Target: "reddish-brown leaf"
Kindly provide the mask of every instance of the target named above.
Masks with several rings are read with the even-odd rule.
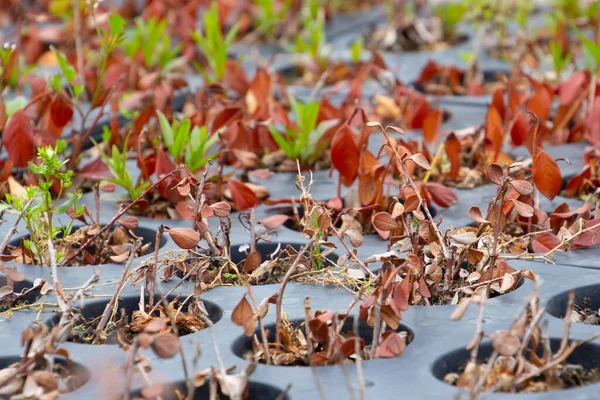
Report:
[[[256,269],[260,265],[262,261],[262,257],[259,251],[255,250],[256,251],[251,252],[246,259],[244,267],[244,269],[246,273],[250,273]]]
[[[286,215],[280,214],[276,215],[273,215],[268,217],[261,221],[261,224],[266,228],[270,230],[276,229],[290,219],[290,217]]]
[[[529,130],[529,124],[528,120],[526,116],[523,112],[519,111],[515,114],[513,120],[513,124],[511,130],[511,137],[514,145],[519,146],[524,144],[528,134]]]
[[[546,253],[556,248],[561,242],[557,236],[550,232],[546,232],[535,236],[531,243],[532,251],[535,253]]]
[[[231,321],[235,324],[244,328],[244,334],[249,337],[253,335],[255,327],[254,320],[254,312],[250,304],[246,298],[246,294],[245,293],[240,301],[236,306],[232,312],[231,317]]]
[[[448,208],[458,200],[456,194],[449,188],[441,184],[428,182],[425,186],[431,197],[435,203],[441,207]]]
[[[179,182],[175,176],[171,176],[162,180],[161,180],[157,187],[160,195],[164,198],[173,202],[176,202],[180,197],[176,189],[175,188]],[[159,180],[162,176],[167,175],[177,169],[176,167],[162,148],[157,152],[155,172]]]
[[[397,223],[391,216],[391,215],[386,212],[380,212],[375,214],[372,219],[372,223],[374,227],[381,231],[390,231],[399,227]]]
[[[560,101],[560,106],[570,106],[579,96],[583,91],[583,86],[587,79],[587,75],[590,73],[586,70],[582,70],[574,74],[571,78],[564,82],[559,85],[558,89]]]
[[[481,210],[477,207],[473,206],[468,210],[468,214],[471,219],[475,222],[484,224],[489,222],[484,218],[484,217],[481,212]]]
[[[218,217],[222,218],[226,217],[230,214],[231,210],[231,205],[226,202],[222,201],[210,205],[210,207],[215,215]]]
[[[171,358],[176,355],[179,351],[180,345],[178,337],[174,334],[170,332],[166,332],[155,335],[151,346],[156,355],[161,358]]]
[[[503,141],[503,123],[502,118],[498,110],[494,106],[490,106],[487,114],[486,123],[486,137],[491,143],[493,151],[494,156],[492,157],[496,160],[500,151],[502,147]]]
[[[199,233],[192,229],[188,228],[171,228],[167,230],[167,231],[175,243],[182,249],[190,250],[195,249],[198,243],[201,239]]]
[[[360,150],[356,144],[351,128],[346,123],[340,127],[334,135],[331,142],[331,158],[333,166],[341,174],[343,185],[350,186],[354,181],[358,174]]]
[[[359,352],[363,348],[365,344],[363,338],[351,337],[344,341],[344,342],[341,346],[341,351],[344,358],[347,358],[356,353],[357,344],[358,342],[358,346]]]
[[[504,330],[499,330],[494,333],[492,337],[492,345],[494,349],[500,354],[504,356],[512,356],[516,354],[520,347],[521,343],[518,337],[514,334]]]
[[[73,116],[73,109],[71,104],[60,94],[56,94],[53,98],[50,104],[50,115],[54,124],[58,127],[62,127],[68,124],[71,120]]]
[[[587,135],[589,139],[592,143],[596,145],[600,144],[600,97],[596,97],[595,101],[592,108],[589,113],[585,121],[585,126],[587,130]]]
[[[527,181],[523,180],[511,180],[510,184],[518,193],[525,196],[530,195],[533,191],[533,185]]]
[[[430,170],[431,166],[429,162],[425,156],[421,153],[416,153],[409,157],[410,161],[411,160],[421,167],[422,168],[426,170]]]
[[[518,200],[512,198],[512,202],[516,210],[520,216],[527,218],[532,217],[534,213],[534,208],[529,205]]]
[[[577,236],[573,242],[573,245],[579,247],[589,247],[594,246],[600,243],[600,217],[588,221],[584,224],[583,228],[584,232]]]
[[[540,148],[538,147],[535,152],[533,169],[532,173],[534,180],[534,182],[539,191],[546,197],[551,200],[557,195],[561,188],[562,182],[562,176],[559,167],[549,154]]]
[[[539,118],[540,122],[544,122],[548,120],[550,114],[551,108],[551,98],[548,92],[544,87],[540,85],[535,92],[530,98],[527,105],[527,109],[534,114]]]
[[[390,358],[398,356],[402,353],[406,346],[406,340],[397,333],[393,331],[389,331],[384,334],[385,339],[381,342],[376,351],[376,357],[383,358]]]
[[[139,219],[133,216],[126,216],[122,217],[117,221],[120,225],[129,230],[133,230],[137,228],[139,224]]]
[[[234,179],[228,179],[228,186],[230,190],[232,199],[236,209],[239,211],[251,208],[259,204],[258,198],[254,192],[247,186],[243,183]]]
[[[453,132],[446,137],[444,145],[445,151],[448,159],[450,163],[450,178],[454,180],[457,179],[459,174],[461,165],[460,158],[461,146],[460,142]]]
[[[442,118],[443,114],[441,109],[436,109],[429,112],[425,118],[423,122],[423,134],[424,140],[428,143],[432,143],[437,142],[440,128],[442,123]]]
[[[504,172],[501,166],[495,163],[492,163],[487,166],[487,175],[489,180],[494,183],[498,185],[502,185],[503,178],[504,176]]]
[[[23,167],[27,166],[29,161],[33,160],[35,148],[34,143],[33,130],[29,118],[23,110],[17,110],[8,120],[2,134],[2,140],[8,154],[9,159],[13,161],[14,165],[18,167]]]

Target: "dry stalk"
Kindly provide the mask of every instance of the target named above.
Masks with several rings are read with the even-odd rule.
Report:
[[[142,192],[138,198],[128,204],[124,207],[120,207],[118,212],[113,216],[111,220],[94,235],[88,239],[72,254],[64,259],[61,263],[61,265],[65,265],[85,249],[99,237],[109,230],[119,218],[129,211],[133,206],[139,202],[163,181],[168,178],[179,172],[179,169],[177,168],[159,179]]]
[[[116,284],[116,288],[115,292],[107,304],[103,313],[100,321],[98,324],[94,333],[94,339],[104,330],[111,317],[112,313],[111,311],[114,309],[117,299],[123,288],[125,284],[125,280],[126,276],[138,250],[141,245],[141,241],[138,240],[131,249],[129,257],[122,271],[122,274]]]
[[[285,288],[291,276],[295,271],[304,253],[314,244],[317,239],[316,232],[311,238],[307,244],[301,247],[297,254],[296,258],[290,267],[286,272],[282,280],[276,301],[276,329],[275,327],[276,334],[275,343],[278,344],[280,343],[280,334],[279,329],[281,325],[282,301]]]
[[[249,296],[253,304],[253,306],[256,311],[259,328],[262,339],[263,348],[265,355],[265,360],[267,365],[271,365],[271,357],[269,349],[268,339],[261,314],[260,308],[253,293],[252,287],[250,284],[246,284]]]

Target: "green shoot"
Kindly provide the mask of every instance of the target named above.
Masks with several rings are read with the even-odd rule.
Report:
[[[361,60],[361,56],[364,49],[364,39],[362,35],[358,35],[360,36],[351,44],[351,49],[350,47],[352,61],[354,64],[358,64]]]
[[[467,11],[467,5],[463,2],[449,2],[447,3],[438,4],[433,7],[436,14],[441,20],[444,37],[446,40],[456,38],[456,28],[463,18]]]
[[[6,194],[7,203],[1,204],[0,209],[18,215],[25,207],[26,203],[32,202],[23,215],[23,220],[30,233],[30,237],[24,241],[25,247],[31,252],[34,263],[41,265],[50,265],[48,246],[48,240],[55,241],[61,236],[66,237],[72,229],[73,220],[66,226],[54,226],[54,218],[66,213],[70,209],[75,207],[76,214],[81,214],[84,208],[76,206],[81,197],[81,193],[71,194],[63,201],[61,197],[65,189],[71,186],[72,170],[65,170],[65,165],[69,160],[60,161],[59,155],[66,149],[66,141],[58,140],[54,148],[50,146],[38,148],[38,158],[42,161],[38,164],[29,162],[29,169],[35,174],[40,176],[36,187],[32,185],[25,188],[25,194],[23,198]],[[58,195],[53,198],[51,189],[58,184]],[[58,252],[56,256],[58,261],[63,258],[64,254]]]
[[[218,134],[209,135],[208,130],[206,126],[191,128],[191,119],[185,119],[179,122],[175,120],[170,124],[162,112],[157,110],[158,117],[164,143],[176,163],[184,162],[190,171],[195,172],[204,167],[209,160],[215,157],[218,153],[207,155],[210,148],[218,142]]]
[[[319,112],[319,102],[308,102],[305,104],[299,102],[293,98],[289,98],[296,123],[296,126],[291,127],[287,127],[286,132],[282,134],[273,126],[269,127],[272,136],[288,159],[298,159],[304,165],[315,161],[319,154],[320,149],[317,146],[319,140],[325,131],[317,127],[317,119]]]
[[[258,6],[258,12],[253,21],[255,28],[266,36],[270,35],[287,13],[291,5],[291,0],[284,0],[277,9],[276,0],[256,0],[252,1]]]
[[[102,158],[109,168],[113,176],[109,181],[126,189],[131,200],[135,200],[141,195],[146,188],[150,186],[150,182],[144,182],[142,184],[138,178],[138,182],[134,183],[127,166],[127,151],[125,147],[121,152],[116,145],[112,146],[110,157],[99,145],[95,143],[96,147],[100,152]],[[125,139],[125,143],[129,142]]]
[[[220,82],[225,75],[227,63],[227,53],[229,47],[237,35],[238,27],[237,23],[223,39],[218,14],[217,3],[213,2],[210,9],[204,15],[204,31],[192,32],[191,35],[202,51],[208,62],[213,75],[210,75],[201,69],[199,70],[207,81],[211,83]]]
[[[139,18],[136,21],[136,28],[125,40],[123,44],[123,49],[130,58],[141,52],[144,62],[144,66],[149,69],[156,69],[160,71],[169,70],[181,49],[181,45],[172,45],[170,36],[165,32],[167,24],[166,20],[157,21],[154,17],[147,21]]]
[[[552,58],[554,66],[556,73],[560,76],[562,72],[569,62],[571,58],[572,54],[568,51],[563,54],[562,46],[559,41],[553,41],[549,43],[549,48]]]
[[[327,61],[327,57],[325,55],[325,46],[326,42],[325,33],[325,19],[323,10],[321,10],[317,13],[317,17],[313,19],[310,15],[310,12],[305,11],[304,26],[303,31],[297,35],[293,49],[294,52],[300,54],[308,54],[312,59],[321,69],[325,69]]]

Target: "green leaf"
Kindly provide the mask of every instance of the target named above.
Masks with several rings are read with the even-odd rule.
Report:
[[[108,17],[108,22],[112,35],[116,36],[120,36],[123,32],[125,25],[125,20],[118,14],[113,14]]]
[[[271,134],[273,138],[276,142],[280,148],[288,158],[293,159],[296,157],[293,146],[292,144],[287,142],[285,138],[276,130],[274,126],[270,125],[269,128]]]
[[[77,194],[69,196],[67,200],[57,207],[56,206],[55,213],[57,214],[61,214],[65,213],[69,209],[74,206],[76,202],[78,202],[81,197],[81,193],[77,193]]]
[[[168,149],[171,150],[174,142],[174,133],[172,127],[169,123],[165,115],[159,110],[157,110],[158,117],[164,142]]]

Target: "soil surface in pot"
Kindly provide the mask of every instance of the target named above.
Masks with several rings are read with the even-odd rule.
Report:
[[[600,379],[600,373],[598,359],[600,352],[600,346],[589,343],[579,347],[562,363],[552,371],[557,371],[555,380],[549,381],[544,374],[525,380],[513,388],[512,382],[515,377],[510,361],[515,359],[511,357],[498,357],[482,387],[484,391],[491,391],[494,387],[497,392],[522,393],[543,392],[567,389],[585,386],[597,383]],[[446,383],[468,390],[471,386],[471,380],[478,370],[478,376],[482,376],[487,368],[487,362],[493,350],[491,344],[487,343],[480,346],[477,357],[477,366],[470,361],[470,351],[463,349],[456,350],[443,356],[435,362],[432,371],[435,376]],[[560,346],[561,339],[550,339],[550,346],[553,351],[557,351]],[[524,354],[525,362],[535,363],[534,359],[527,355],[527,350]],[[543,354],[541,350],[536,353],[539,358]],[[506,386],[498,387],[503,382]]]
[[[265,326],[270,355],[272,364],[280,366],[309,366],[309,360],[312,360],[312,365],[335,365],[354,362],[356,345],[358,345],[362,361],[378,357],[394,357],[381,351],[372,356],[372,347],[373,329],[363,319],[359,320],[358,329],[358,339],[353,330],[353,317],[349,317],[345,320],[335,341],[340,346],[329,351],[328,337],[321,343],[314,339],[310,343],[313,349],[309,349],[306,334],[305,320],[282,321],[282,325],[279,329],[281,337],[281,343],[275,343],[275,332],[277,328],[274,324]],[[237,339],[232,346],[232,351],[238,356],[244,358],[247,354],[251,354],[254,360],[260,363],[267,363],[261,333],[258,329],[254,334],[260,341],[244,335]],[[414,339],[414,333],[407,325],[399,324],[396,330],[388,330],[382,335],[387,339],[390,335],[402,350]],[[312,324],[320,317],[318,316],[308,322],[314,338],[317,329]],[[327,332],[331,333],[331,329],[326,327],[317,331],[322,335]]]
[[[62,394],[72,392],[84,385],[90,378],[90,373],[86,368],[79,364],[65,359],[57,356],[51,369],[47,360],[43,358],[34,362],[33,367],[27,368],[26,372],[18,373],[7,385],[3,386],[0,398],[5,399],[22,398],[18,396],[23,394],[23,398],[33,398],[24,394],[34,392],[39,394],[34,398],[46,399],[52,399]],[[0,382],[7,376],[11,375],[17,371],[21,364],[21,357],[5,357],[0,359]]]
[[[593,325],[600,325],[600,285],[588,285],[590,286],[579,287],[575,289],[574,308],[570,318],[572,322]],[[565,319],[569,296],[569,292],[563,292],[550,299],[546,307],[548,314],[561,319]]]
[[[468,36],[463,34],[458,34],[445,36],[437,18],[432,17],[430,18],[414,18],[410,21],[407,21],[399,26],[372,27],[364,36],[366,47],[370,50],[374,51],[395,52],[437,51],[446,49],[450,47],[464,43],[468,40]]]
[[[144,389],[133,393],[131,398],[139,400],[180,400],[182,394],[186,393],[186,386],[185,382],[176,382],[178,383],[160,385],[159,394],[156,394],[156,386],[152,384],[151,394],[153,395],[148,396]],[[273,386],[261,383],[249,381],[245,391],[241,398],[243,400],[288,400],[289,398],[283,391]],[[212,399],[210,386],[208,381],[201,386],[195,389],[193,400],[203,400]],[[213,400],[230,400],[231,397],[223,394],[219,387]]]
[[[62,260],[69,260],[66,265],[71,266],[98,265],[114,263],[118,264],[125,263],[129,257],[129,253],[138,239],[142,241],[141,247],[137,250],[136,257],[151,253],[155,244],[156,231],[149,228],[139,227],[135,229],[128,229],[118,224],[99,235],[83,250],[79,251],[80,247],[98,234],[103,227],[98,225],[89,225],[73,228],[67,235],[61,234],[53,241],[58,257],[57,261],[59,266]],[[47,262],[48,254],[44,255],[41,262],[37,252],[31,251],[29,246],[37,248],[35,241],[31,241],[31,234],[14,240],[8,245],[8,251],[15,261],[25,264],[34,265],[51,265]],[[166,239],[162,238],[160,248],[166,244]],[[40,244],[42,251],[47,253],[48,249]]]
[[[284,276],[295,260],[300,249],[304,245],[297,243],[259,242],[256,246],[256,250],[252,253],[248,245],[232,245],[230,249],[230,260],[201,254],[196,258],[191,258],[186,255],[181,259],[166,260],[165,277],[169,277],[176,273],[180,278],[187,276],[191,281],[201,282],[209,287],[225,285],[243,285],[247,283],[254,285],[280,283]],[[338,256],[324,247],[319,248],[314,247],[304,253],[295,273],[289,278],[293,280],[310,280],[311,276],[321,275],[328,267],[334,267]]]
[[[80,323],[73,326],[69,341],[84,344],[131,344],[136,336],[142,332],[151,333],[173,332],[170,316],[162,303],[154,306],[154,311],[148,307],[148,298],[145,299],[146,309],[143,313],[139,308],[139,297],[126,297],[118,302],[119,313],[108,322],[102,332],[96,333],[108,301],[91,303],[83,307],[80,311]],[[175,320],[179,336],[183,336],[197,332],[208,327],[210,323],[216,323],[222,316],[222,310],[214,304],[206,301],[202,302],[205,310],[191,299],[183,300],[176,296],[172,295],[167,298],[170,312]],[[56,324],[60,316],[56,316],[47,322],[50,326]],[[156,296],[156,301],[160,301],[160,296]]]

